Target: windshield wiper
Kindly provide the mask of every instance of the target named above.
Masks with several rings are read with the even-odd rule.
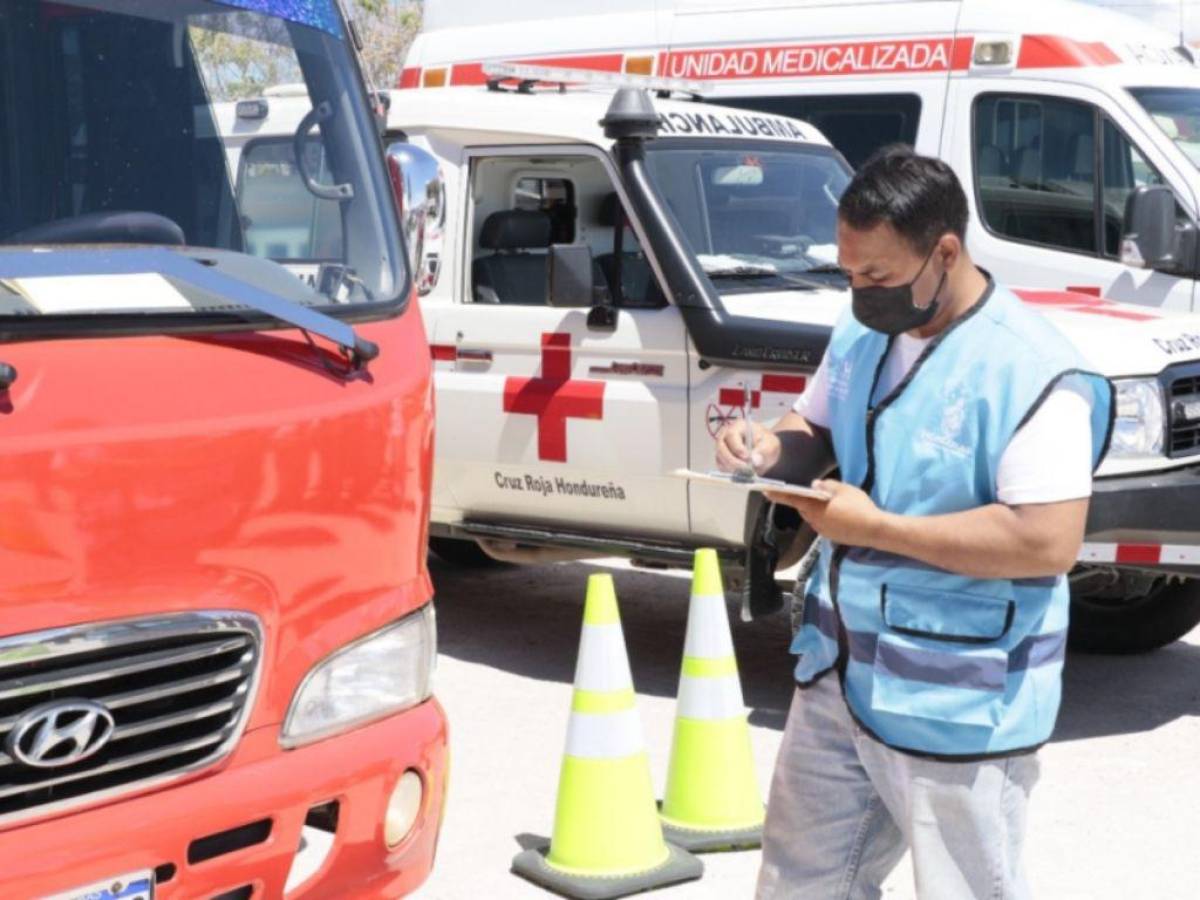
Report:
[[[354,369],[360,369],[379,355],[379,345],[363,338],[348,324],[314,309],[301,305],[216,269],[190,257],[162,248],[138,248],[134,249],[91,250],[16,251],[0,253],[0,278],[25,278],[91,275],[123,275],[157,273],[265,314],[278,321],[326,338],[341,348],[348,356]]]
[[[711,279],[742,279],[749,280],[763,278],[772,278],[779,277],[780,273],[774,269],[747,267],[745,268],[734,268],[710,270],[705,270],[705,274]]]
[[[723,280],[752,281],[764,279],[776,279],[804,290],[823,290],[829,287],[797,277],[792,274],[772,269],[760,268],[747,268],[743,270],[733,269],[710,271],[706,271],[706,275],[713,280]]]
[[[822,263],[802,270],[800,274],[824,274],[846,276],[845,270],[841,267],[832,263]]]

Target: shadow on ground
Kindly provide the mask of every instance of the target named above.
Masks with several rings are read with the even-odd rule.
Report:
[[[1196,643],[1180,641],[1152,653],[1135,656],[1108,656],[1073,654],[1068,657],[1064,678],[1064,699],[1053,741],[1062,742],[1111,735],[1139,733],[1149,731],[1186,716],[1200,716],[1200,647]]]
[[[675,697],[684,640],[690,581],[683,573],[666,574],[633,570],[616,570],[580,563],[539,566],[510,566],[479,570],[453,568],[430,559],[436,591],[440,653],[462,661],[483,664],[525,677],[569,683],[573,680],[587,579],[593,572],[611,572],[615,581],[635,687],[642,694]],[[751,709],[751,724],[782,729],[791,695],[788,619],[781,614],[751,623],[741,623],[737,607],[728,605],[746,704]]]
[[[573,680],[587,576],[595,571],[612,572],[616,585],[635,686],[643,694],[671,697],[676,693],[685,630],[689,581],[685,575],[608,568],[581,563],[469,570],[430,561],[437,594],[440,652],[458,660],[486,665],[529,678],[569,683]],[[1152,730],[1184,716],[1200,716],[1200,645],[1179,642],[1154,653],[1129,658],[1073,654],[1066,664],[1063,705],[1053,739],[1059,742]],[[733,604],[728,605],[745,698],[753,725],[782,730],[791,696],[788,616],[780,614],[752,623],[742,623]]]

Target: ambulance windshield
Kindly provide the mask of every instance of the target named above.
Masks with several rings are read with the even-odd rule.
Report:
[[[179,278],[199,265],[140,271],[135,261],[190,258],[216,273],[304,305],[326,307],[335,314],[397,299],[407,281],[389,182],[378,147],[376,127],[335,0],[51,0],[5,0],[0,5],[0,273],[0,317],[186,313],[241,315],[237,296],[196,286],[214,280]],[[284,142],[257,149],[247,139],[278,103],[299,110]],[[134,253],[129,245],[151,245],[155,253]]]
[[[1194,166],[1200,169],[1200,89],[1190,88],[1135,88],[1130,91],[1146,110],[1161,130],[1178,145]]]
[[[761,144],[750,147],[717,142],[700,146],[664,141],[648,145],[648,166],[657,186],[675,215],[701,265],[722,292],[769,291],[821,287],[820,279],[842,279],[836,264],[836,213],[838,201],[852,174],[844,162],[831,150],[814,144],[764,148]]]

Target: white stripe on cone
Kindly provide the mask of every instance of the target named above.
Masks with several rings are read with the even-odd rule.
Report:
[[[583,690],[605,692],[632,688],[631,672],[619,623],[601,624],[584,624],[574,683],[575,688]]]
[[[745,715],[745,710],[739,679],[736,674],[708,677],[681,676],[677,704],[677,717],[696,720],[725,720]]]
[[[572,712],[567,732],[566,755],[581,758],[601,759],[608,758],[622,758],[643,752],[644,748],[640,719],[636,707],[618,712],[602,713],[590,713]]]
[[[720,659],[733,656],[734,652],[724,597],[717,595],[694,595],[691,599],[685,641],[684,656],[702,659]]]

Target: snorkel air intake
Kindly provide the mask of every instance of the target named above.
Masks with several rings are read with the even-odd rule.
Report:
[[[608,138],[615,141],[615,158],[634,211],[643,226],[674,303],[679,309],[690,337],[702,357],[701,365],[721,364],[739,368],[815,368],[823,355],[831,330],[828,326],[730,315],[685,238],[685,232],[668,205],[663,201],[646,167],[646,143],[659,137],[659,117],[646,90],[628,87],[617,90],[604,117],[599,122]]]

